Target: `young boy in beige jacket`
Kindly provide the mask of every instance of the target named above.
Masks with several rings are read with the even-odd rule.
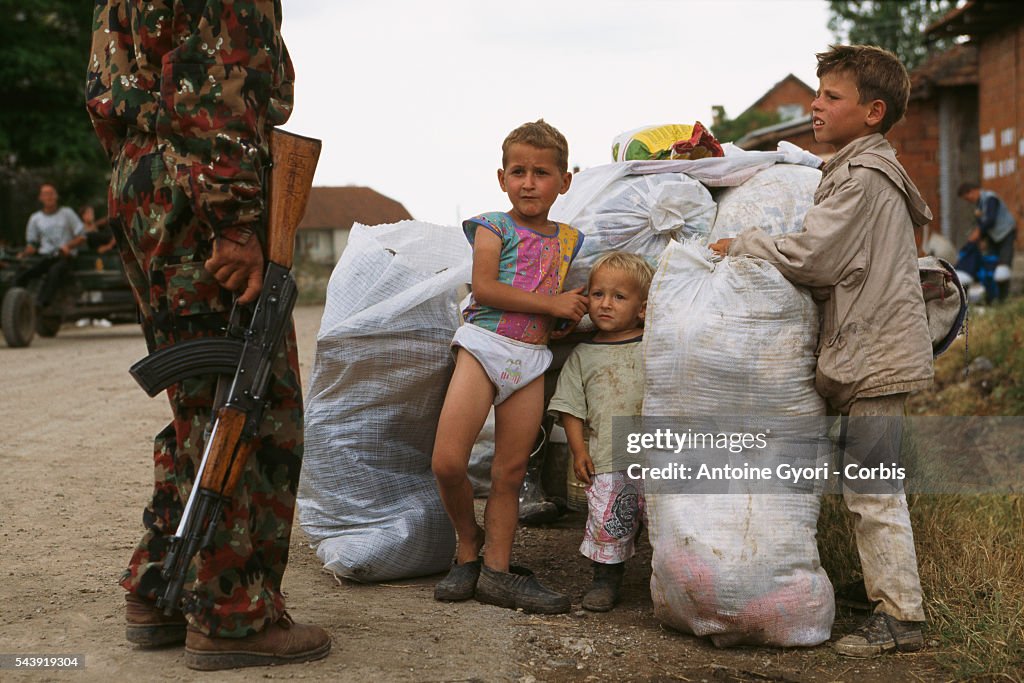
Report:
[[[848,417],[847,437],[850,444],[871,441],[871,456],[883,459],[899,453],[900,425],[908,393],[929,386],[933,376],[932,351],[918,269],[914,229],[933,218],[884,135],[904,114],[911,84],[905,68],[894,54],[874,46],[835,46],[817,56],[820,85],[811,110],[815,140],[833,145],[837,152],[822,168],[823,174],[802,232],[773,237],[758,229],[750,229],[734,239],[721,239],[710,247],[719,254],[755,256],[774,264],[790,282],[810,288],[822,309],[815,387],[837,412]],[[910,520],[902,485],[892,493],[857,493],[844,484],[844,501],[856,517],[855,535],[868,597],[875,605],[874,613],[862,626],[833,644],[841,655],[868,657],[895,650],[910,651],[923,647],[922,623],[925,618]]]

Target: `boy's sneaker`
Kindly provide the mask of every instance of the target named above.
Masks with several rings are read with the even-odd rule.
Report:
[[[880,655],[895,650],[902,652],[912,652],[920,649],[925,645],[920,622],[902,621],[879,611],[870,617],[859,627],[833,644],[834,648],[840,655],[865,658]]]
[[[583,598],[582,607],[590,611],[601,612],[606,612],[611,610],[618,600],[624,572],[624,563],[606,564],[592,562],[593,568],[593,581],[591,589]]]
[[[473,598],[481,570],[482,560],[478,559],[474,561],[454,565],[446,576],[435,587],[434,596],[435,600],[444,601],[463,601]]]
[[[511,571],[507,573],[492,570],[486,566],[482,566],[476,588],[475,597],[477,601],[512,609],[522,609],[525,613],[558,614],[569,612],[571,606],[570,597],[547,588],[540,583],[530,570],[518,567],[510,567]]]

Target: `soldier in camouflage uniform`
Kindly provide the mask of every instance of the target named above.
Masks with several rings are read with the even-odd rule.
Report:
[[[241,304],[256,300],[262,284],[264,227],[263,177],[269,158],[267,140],[270,127],[284,123],[292,108],[293,69],[280,33],[281,1],[96,0],[86,102],[96,131],[113,164],[108,213],[142,316],[142,326],[151,352],[197,337],[225,334],[233,291]],[[319,627],[295,624],[286,614],[281,582],[286,563],[303,446],[303,410],[295,334],[291,328],[275,361],[257,450],[253,454],[219,526],[213,546],[197,553],[184,606],[188,629],[181,614],[166,618],[153,604],[166,585],[159,573],[170,536],[175,532],[195,476],[214,399],[215,378],[186,379],[167,390],[174,419],[155,439],[155,488],[142,519],[147,530],[120,582],[127,592],[127,639],[144,646],[186,642],[186,663],[194,668],[208,669],[310,660],[327,655],[331,638]]]

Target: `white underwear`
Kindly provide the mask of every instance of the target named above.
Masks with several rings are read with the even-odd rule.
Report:
[[[546,371],[552,360],[552,354],[547,346],[532,344],[508,338],[475,325],[466,323],[460,326],[451,343],[453,353],[457,346],[465,349],[479,362],[496,389],[494,405],[498,405],[519,389],[523,388]]]

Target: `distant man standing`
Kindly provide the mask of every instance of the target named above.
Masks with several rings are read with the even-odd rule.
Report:
[[[38,198],[42,208],[31,215],[26,226],[26,246],[19,256],[30,256],[38,253],[44,258],[20,275],[17,281],[18,286],[24,286],[41,275],[45,275],[38,294],[36,304],[41,309],[49,306],[70,265],[70,258],[78,247],[86,241],[83,223],[71,208],[59,206],[59,197],[56,187],[50,183],[45,183],[40,186]]]
[[[1011,270],[1017,232],[1015,219],[1007,206],[1000,197],[993,192],[981,189],[976,183],[963,183],[958,190],[958,196],[975,205],[976,226],[968,238],[969,242],[978,243],[984,240],[984,245],[979,245],[984,253],[997,256],[998,260],[994,274],[994,278],[997,288],[999,301],[1005,300],[1009,293]]]

